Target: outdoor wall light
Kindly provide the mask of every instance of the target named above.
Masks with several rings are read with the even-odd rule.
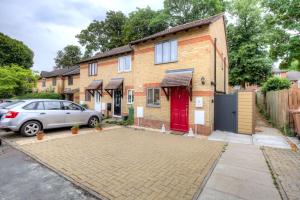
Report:
[[[203,77],[201,77],[201,81],[202,85],[205,85],[205,78]]]

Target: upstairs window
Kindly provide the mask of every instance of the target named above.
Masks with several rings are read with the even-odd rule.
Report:
[[[88,75],[91,76],[96,76],[97,74],[97,63],[90,63],[89,66],[88,71]]]
[[[46,87],[46,79],[42,79],[42,87]]]
[[[55,77],[53,78],[52,79],[52,86],[56,86],[56,77]]]
[[[130,56],[125,56],[119,57],[118,62],[118,72],[127,72],[131,71],[131,56],[129,55]]]
[[[68,76],[68,85],[73,85],[73,76]]]
[[[156,44],[155,47],[155,64],[167,63],[172,62],[176,62],[177,60],[177,40],[170,40],[172,41],[168,41]]]

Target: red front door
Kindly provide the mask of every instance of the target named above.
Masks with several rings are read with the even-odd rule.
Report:
[[[184,87],[175,87],[171,89],[171,130],[179,131],[184,132],[188,132],[188,120],[189,100],[189,95],[188,90]]]

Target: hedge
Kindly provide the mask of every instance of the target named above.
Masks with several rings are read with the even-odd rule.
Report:
[[[272,77],[268,79],[262,86],[261,92],[265,93],[269,91],[273,91],[285,89],[289,89],[291,85],[291,83],[288,79],[284,78],[274,77]]]
[[[62,99],[62,96],[60,94],[52,92],[41,92],[39,93],[28,93],[21,96],[17,96],[16,99]]]

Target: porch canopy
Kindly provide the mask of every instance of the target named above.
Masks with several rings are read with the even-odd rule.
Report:
[[[160,85],[165,94],[167,98],[168,101],[169,99],[170,93],[170,89],[173,87],[186,87],[189,92],[191,102],[192,100],[192,81],[193,69],[184,69],[180,70],[167,70],[165,75]]]
[[[97,92],[101,95],[99,96],[102,96],[103,85],[103,81],[101,80],[93,80],[88,86],[86,89],[93,97],[96,91]]]
[[[120,90],[121,92],[121,97],[123,97],[123,83],[124,79],[122,78],[112,78],[109,82],[105,87],[106,88],[104,88],[107,93],[112,97],[112,91],[115,90]]]
[[[73,90],[70,88],[65,88],[63,92],[63,94],[73,94],[79,92],[79,88],[73,89]]]

